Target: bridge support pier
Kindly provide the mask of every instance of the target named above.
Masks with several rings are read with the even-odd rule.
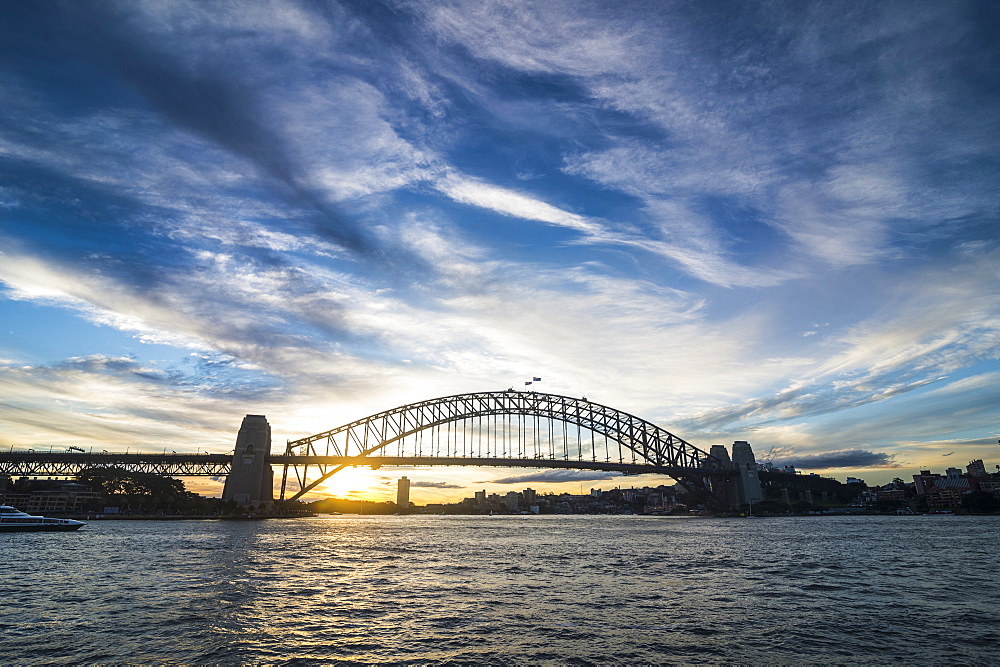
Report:
[[[720,461],[720,465],[725,469],[731,470],[736,474],[726,483],[721,485],[717,492],[722,502],[735,509],[741,506],[763,501],[764,496],[758,473],[757,465],[750,444],[745,441],[735,441],[732,446],[732,454],[731,458],[724,445],[713,445],[709,453]]]
[[[273,506],[273,469],[268,463],[271,445],[271,431],[265,415],[248,415],[244,418],[237,437],[231,470],[227,477],[223,493],[223,500],[232,501],[244,507],[264,507],[268,509]]]
[[[758,472],[757,464],[749,442],[745,441],[735,441],[732,446],[732,459],[734,467],[739,474],[735,481],[736,486],[735,501],[740,505],[764,501],[764,495]]]

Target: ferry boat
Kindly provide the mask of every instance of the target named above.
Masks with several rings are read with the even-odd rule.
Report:
[[[29,515],[10,506],[0,505],[0,532],[56,531],[70,531],[77,530],[87,523],[69,519],[49,518]]]

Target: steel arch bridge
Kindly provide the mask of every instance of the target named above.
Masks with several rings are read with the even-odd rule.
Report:
[[[280,501],[296,500],[344,468],[352,466],[427,465],[563,468],[616,471],[628,474],[656,473],[671,476],[702,502],[715,508],[724,508],[724,486],[734,471],[720,460],[670,432],[640,417],[582,398],[510,389],[503,391],[467,393],[426,400],[383,411],[324,432],[288,442],[283,456],[270,456],[271,463],[283,465]],[[298,491],[286,498],[290,467],[294,472]]]

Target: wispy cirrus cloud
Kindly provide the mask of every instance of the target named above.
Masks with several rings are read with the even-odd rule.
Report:
[[[619,477],[621,473],[594,471],[558,470],[544,470],[536,472],[490,480],[488,483],[509,485],[516,484],[597,481],[609,480]]]
[[[256,401],[300,435],[432,394],[506,386],[526,374],[543,374],[552,392],[587,396],[653,419],[701,444],[749,437],[792,457],[830,449],[884,452],[906,465],[933,450],[971,452],[995,422],[988,382],[997,362],[995,140],[999,135],[990,11],[973,20],[965,5],[748,5],[527,2],[405,2],[387,11],[357,4],[262,2],[248,7],[182,2],[109,2],[96,8],[64,3],[12,6],[1,26],[0,231],[2,301],[30,321],[53,311],[152,345],[115,353],[49,337],[45,353],[12,327],[0,339],[5,374],[18,379],[3,396],[22,415],[17,439],[56,442],[78,418],[92,438],[114,438],[110,424],[139,439],[156,440],[159,399],[178,400],[195,415],[246,411],[242,401]],[[94,390],[60,405],[73,376]],[[222,419],[205,418],[205,428],[232,437]]]
[[[119,452],[130,446],[134,451],[155,451],[165,447],[175,450],[193,451],[194,447],[224,449],[226,440],[219,435],[232,430],[235,422],[227,406],[237,402],[270,402],[277,384],[272,381],[249,383],[245,373],[226,374],[197,362],[184,368],[145,364],[132,358],[90,355],[47,366],[5,363],[0,368],[0,402],[4,407],[5,430],[1,444],[19,447],[93,447],[96,442],[103,448]]]
[[[534,220],[590,234],[600,232],[600,225],[578,215],[570,213],[532,197],[507,188],[503,188],[475,179],[449,174],[437,182],[437,187],[454,200],[463,203],[489,209],[503,214],[530,220]]]

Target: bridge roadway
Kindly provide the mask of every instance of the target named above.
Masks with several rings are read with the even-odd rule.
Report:
[[[127,453],[53,453],[14,451],[0,453],[0,475],[14,476],[72,476],[84,469],[117,467],[133,472],[142,472],[175,477],[196,476],[225,476],[231,471],[233,454],[173,454]]]
[[[175,477],[198,476],[226,476],[231,470],[233,455],[228,454],[67,453],[15,452],[0,452],[0,475],[16,476],[72,476],[84,469],[92,467],[118,467],[134,472],[143,472]],[[723,477],[727,475],[726,471],[659,466],[645,464],[573,459],[481,457],[377,456],[270,455],[267,460],[271,466],[361,466],[376,469],[383,466],[461,466],[574,469],[619,472],[626,475],[657,474],[680,476],[695,474],[700,476]]]

